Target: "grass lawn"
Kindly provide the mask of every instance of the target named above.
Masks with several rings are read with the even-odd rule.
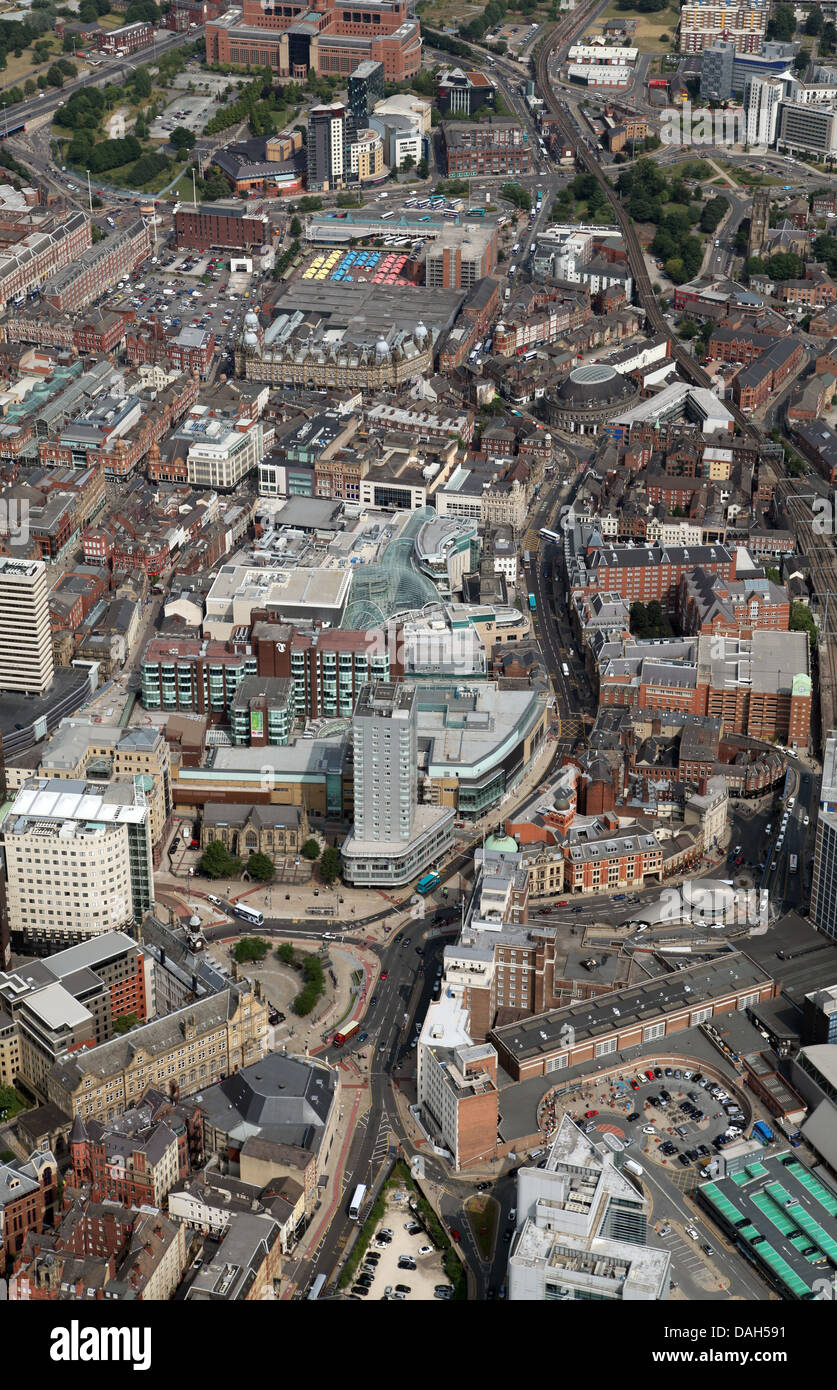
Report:
[[[499,1208],[495,1198],[482,1194],[469,1199],[464,1205],[477,1247],[483,1259],[488,1260],[492,1250],[498,1222]]]
[[[19,1113],[30,1108],[31,1104],[16,1090],[12,1086],[0,1087],[0,1120],[5,1121],[11,1119]]]
[[[773,187],[782,186],[783,179],[749,170],[740,164],[717,161],[720,166],[738,183],[751,187]]]
[[[630,42],[642,52],[655,54],[666,53],[674,48],[676,28],[679,22],[680,14],[679,8],[672,8],[649,14],[641,14],[637,11],[621,9],[616,0],[612,1],[599,17],[599,21],[610,19],[634,19],[638,21],[636,30]],[[664,34],[669,35],[665,40],[660,37]]]
[[[24,49],[20,58],[16,58],[13,52],[9,52],[5,69],[0,74],[0,80],[4,89],[13,85],[20,85],[28,76],[36,77],[41,72],[45,73],[57,56],[64,56],[59,41],[53,36],[47,34],[43,36],[45,42],[51,43],[51,54],[47,62],[42,64],[35,61],[31,49]],[[79,60],[71,56],[71,60],[78,66],[80,75],[86,69],[86,65]]]
[[[465,0],[420,0],[416,10],[422,21],[433,29],[442,30],[449,25],[457,26],[481,15],[484,8],[482,4],[470,3]]]
[[[667,172],[673,175],[678,174],[688,178],[709,180],[719,177],[706,160],[692,158],[684,158],[684,160],[667,166]]]
[[[575,200],[566,213],[562,212],[560,218],[555,219],[562,223],[586,224],[606,226],[616,224],[616,219],[609,205],[605,205],[591,213],[586,203]]]
[[[166,197],[178,201],[185,200],[191,202],[193,197],[193,187],[191,173],[184,172],[179,178],[177,183]],[[166,176],[170,179],[171,175]]]

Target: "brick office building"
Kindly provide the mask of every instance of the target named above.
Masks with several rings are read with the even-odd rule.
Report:
[[[146,21],[140,21],[108,31],[102,31],[97,37],[97,47],[101,52],[109,54],[123,54],[132,53],[151,44],[154,36],[153,24]]]
[[[77,1113],[70,1135],[70,1154],[73,1167],[73,1183],[95,1201],[113,1201],[129,1207],[162,1206],[175,1183],[189,1176],[192,1169],[193,1132],[197,1131],[198,1150],[202,1151],[202,1120],[199,1108],[163,1105],[164,1118],[153,1116],[154,1106],[144,1102],[108,1123],[89,1118],[86,1122]]]
[[[743,953],[734,952],[714,961],[688,966],[672,975],[616,990],[599,999],[574,1004],[494,1029],[489,1037],[496,1048],[500,1065],[516,1080],[524,1080],[583,1063],[605,1069],[612,1054],[654,1041],[660,1055],[677,1056],[678,1033],[702,1022],[774,997],[776,987],[770,976]]]
[[[167,357],[172,369],[199,375],[202,379],[208,375],[215,347],[215,339],[213,329],[204,329],[197,326],[185,326],[167,343]]]
[[[526,133],[520,123],[513,119],[494,117],[482,123],[446,122],[439,126],[448,177],[470,177],[488,175],[517,175],[529,173],[532,167],[531,150]]]
[[[27,1234],[42,1232],[46,1211],[57,1198],[59,1177],[57,1163],[52,1152],[34,1152],[27,1161],[0,1162],[0,1276],[9,1274],[24,1245]]]
[[[736,558],[734,552],[720,545],[686,547],[672,546],[591,547],[583,557],[576,557],[570,564],[570,587],[585,594],[616,593],[628,601],[646,603],[656,600],[673,615],[676,611],[680,582],[685,571],[699,567],[726,580],[735,579]]]
[[[309,73],[347,77],[365,60],[382,62],[386,81],[401,81],[419,72],[421,64],[420,25],[409,16],[407,0],[369,0],[359,10],[336,5],[333,0],[296,0],[280,6],[269,6],[262,0],[242,0],[242,5],[206,24],[206,62],[228,62],[240,65],[270,65],[281,76],[304,80]]]
[[[175,241],[178,249],[244,249],[270,244],[270,225],[266,215],[256,213],[237,204],[229,207],[222,204],[191,206],[177,204],[174,210]]]
[[[788,630],[790,602],[787,590],[767,579],[733,581],[729,582],[701,569],[685,572],[681,579],[678,603],[678,620],[681,631],[686,634],[715,633],[749,638],[756,629]]]
[[[74,312],[85,308],[95,299],[133,271],[150,254],[151,236],[149,227],[140,217],[129,225],[112,233],[101,241],[91,246],[46,283],[42,292],[45,301],[62,312]]]
[[[810,730],[812,686],[807,635],[768,628],[755,630],[749,639],[716,633],[667,644],[625,643],[622,655],[607,661],[599,672],[599,705],[658,711],[680,711],[720,720],[723,731],[807,747]]]

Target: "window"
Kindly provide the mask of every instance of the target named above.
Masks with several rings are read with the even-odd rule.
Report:
[[[643,1031],[643,1041],[646,1042],[652,1041],[665,1036],[665,1022],[660,1023],[648,1026]]]
[[[596,1052],[595,1054],[597,1058],[610,1054],[616,1051],[617,1047],[617,1037],[612,1037],[596,1044]]]

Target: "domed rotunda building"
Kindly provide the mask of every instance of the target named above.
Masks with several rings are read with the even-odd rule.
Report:
[[[553,393],[546,398],[544,413],[549,424],[566,433],[597,434],[606,422],[638,401],[640,397],[639,389],[632,380],[605,363],[593,363],[576,367]]]

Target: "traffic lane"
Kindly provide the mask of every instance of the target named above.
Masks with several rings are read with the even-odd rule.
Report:
[[[770,1297],[770,1289],[755,1282],[751,1266],[740,1257],[727,1250],[718,1231],[708,1223],[701,1213],[692,1211],[687,1205],[684,1196],[661,1173],[645,1168],[641,1182],[654,1192],[663,1204],[662,1212],[665,1216],[670,1211],[683,1226],[693,1226],[698,1232],[698,1245],[706,1243],[712,1245],[715,1253],[709,1258],[713,1267],[729,1281],[728,1296],[733,1296],[740,1291],[751,1301],[767,1301]],[[656,1199],[653,1210],[658,1211]]]

